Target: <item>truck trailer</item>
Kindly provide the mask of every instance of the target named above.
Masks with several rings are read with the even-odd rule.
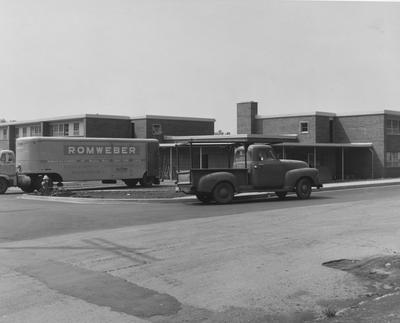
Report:
[[[27,192],[31,192],[40,188],[42,178],[46,175],[55,183],[78,181],[101,181],[105,183],[114,183],[118,180],[122,180],[127,186],[132,187],[139,183],[143,186],[150,186],[159,183],[159,142],[155,139],[84,138],[52,137],[24,137],[16,139],[16,165],[18,173],[30,177],[30,185],[25,185],[22,189]]]

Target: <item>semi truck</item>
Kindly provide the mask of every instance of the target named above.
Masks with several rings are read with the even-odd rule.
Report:
[[[16,139],[16,160],[7,164],[7,170],[9,174],[12,168],[17,169],[16,177],[21,176],[20,182],[8,179],[0,173],[0,178],[4,178],[8,186],[17,185],[26,192],[31,192],[40,189],[43,177],[47,176],[52,182],[62,184],[63,182],[82,181],[101,181],[105,183],[114,183],[118,180],[122,180],[127,186],[132,187],[136,186],[138,182],[143,186],[149,186],[159,183],[159,142],[155,139],[84,138],[50,137],[25,137]],[[10,150],[6,156],[10,156]]]
[[[295,160],[278,159],[275,155],[271,146],[264,144],[251,144],[247,149],[243,146],[237,147],[234,152],[234,157],[233,168],[197,169],[192,169],[178,172],[177,187],[177,191],[181,191],[187,194],[194,194],[201,202],[206,203],[214,201],[220,204],[230,203],[233,199],[235,194],[245,192],[274,192],[280,199],[284,199],[288,192],[296,192],[298,199],[307,199],[311,196],[312,187],[321,188],[322,184],[320,183],[318,170],[314,168],[310,168],[306,162]]]

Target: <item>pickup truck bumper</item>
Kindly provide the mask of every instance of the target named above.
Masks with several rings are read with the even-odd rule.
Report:
[[[186,194],[194,194],[192,184],[190,183],[181,183],[176,185],[175,190],[177,192],[182,192]]]

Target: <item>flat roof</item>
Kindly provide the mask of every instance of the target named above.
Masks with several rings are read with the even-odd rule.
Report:
[[[339,148],[343,147],[344,148],[362,148],[373,147],[373,143],[297,143],[283,142],[281,143],[273,144],[274,146],[295,147],[312,147]]]
[[[378,115],[393,115],[400,116],[400,111],[396,110],[391,110],[386,109],[382,110],[369,111],[353,112],[348,112],[339,114],[328,112],[318,111],[312,112],[308,112],[293,114],[288,114],[268,115],[270,116],[264,115],[256,115],[255,118],[258,119],[272,119],[277,118],[310,117],[314,116],[337,117],[348,117],[355,116]]]
[[[127,120],[131,119],[127,116],[114,115],[96,114],[80,114],[82,115],[77,115],[63,116],[47,118],[28,120],[17,121],[2,123],[0,123],[0,127],[3,126],[15,125],[32,124],[37,124],[43,122],[53,122],[69,120],[74,120],[88,118],[97,118],[102,119],[100,118],[117,119],[123,119]]]
[[[280,114],[267,116],[263,115],[256,115],[255,119],[266,119],[281,118],[300,117],[318,116],[335,117],[336,115],[335,113],[318,111],[313,111],[315,112],[308,112],[293,114]]]
[[[165,136],[163,140],[179,143],[177,142],[198,143],[224,143],[228,144],[239,143],[274,143],[288,141],[297,141],[298,136],[294,134],[287,134],[277,135],[273,134],[269,135],[267,134],[263,135],[253,134],[240,134],[238,135],[209,135],[187,136]]]
[[[216,120],[212,118],[192,117],[171,116],[156,115],[143,115],[145,116],[133,117],[132,116],[131,120],[153,119],[173,120],[191,121],[210,122],[215,122]]]

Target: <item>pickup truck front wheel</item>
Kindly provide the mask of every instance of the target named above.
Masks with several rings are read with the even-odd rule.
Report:
[[[7,190],[8,186],[8,183],[6,179],[4,178],[0,178],[0,194],[4,194]]]
[[[299,180],[296,186],[296,193],[298,198],[301,199],[307,199],[310,197],[312,188],[311,189],[311,184],[310,180],[306,178],[303,178]]]
[[[211,202],[212,198],[211,194],[203,193],[197,193],[196,196],[198,200],[204,203],[207,203]]]
[[[234,192],[233,188],[231,184],[227,182],[223,182],[216,185],[213,191],[213,197],[215,201],[219,204],[225,204],[229,203],[233,200]]]

